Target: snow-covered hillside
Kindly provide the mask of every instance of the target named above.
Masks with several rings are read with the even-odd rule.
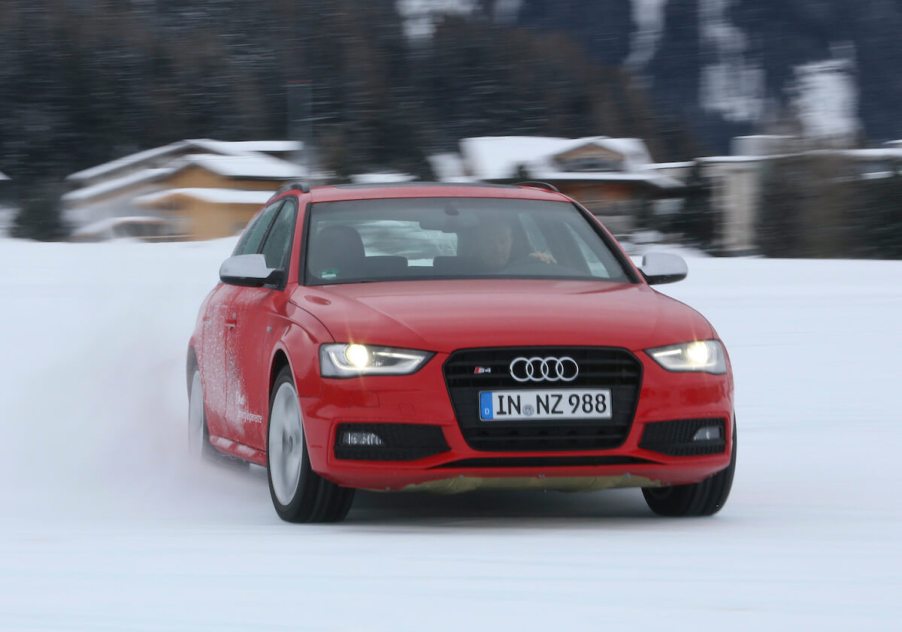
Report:
[[[896,629],[902,614],[902,505],[896,495],[902,483],[902,416],[898,402],[902,340],[902,263],[692,259],[689,280],[662,289],[702,310],[719,330],[731,352],[737,383],[740,454],[734,491],[726,510],[712,519],[666,520],[651,516],[636,489],[587,494],[485,493],[452,497],[360,494],[347,522],[337,526],[293,526],[281,523],[271,509],[264,472],[193,465],[185,457],[185,346],[197,309],[232,241],[190,244],[37,244],[0,240],[0,424],[5,450],[0,469],[0,629],[109,630],[293,629],[312,630],[504,630],[693,629]]]

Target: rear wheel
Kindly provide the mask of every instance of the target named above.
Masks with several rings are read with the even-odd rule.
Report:
[[[198,459],[213,457],[216,451],[210,443],[205,414],[204,397],[200,371],[195,368],[192,375],[189,397],[188,436],[188,447],[192,457]]]
[[[658,515],[672,517],[709,516],[715,514],[725,505],[731,490],[735,470],[737,450],[737,436],[735,424],[733,430],[733,444],[730,463],[727,468],[696,484],[683,485],[655,488],[643,488],[643,494],[650,509]]]
[[[288,522],[335,522],[343,520],[349,511],[355,490],[336,485],[324,479],[312,470],[304,434],[302,412],[290,368],[285,367],[279,374],[272,389],[267,437],[267,471],[273,505],[279,517]]]

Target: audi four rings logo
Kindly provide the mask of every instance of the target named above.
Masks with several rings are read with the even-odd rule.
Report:
[[[536,382],[545,381],[554,382],[558,381],[571,382],[578,376],[579,368],[575,360],[569,357],[539,357],[535,356],[530,358],[522,357],[516,357],[509,366],[511,376],[518,382]]]

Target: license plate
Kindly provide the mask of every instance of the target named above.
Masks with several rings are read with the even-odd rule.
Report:
[[[482,391],[479,395],[480,421],[496,421],[542,419],[609,419],[612,415],[611,393],[609,389],[575,389],[571,390],[529,390]]]

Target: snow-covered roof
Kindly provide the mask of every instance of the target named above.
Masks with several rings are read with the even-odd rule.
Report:
[[[552,154],[567,141],[567,139],[542,137],[477,137],[460,140],[461,153],[469,173],[475,177],[485,180],[505,179],[515,177],[519,165],[525,162],[548,156]]]
[[[137,185],[155,181],[173,173],[175,169],[171,167],[138,170],[121,177],[103,181],[97,184],[72,191],[61,196],[64,202],[80,202],[110,194]]]
[[[898,160],[902,159],[902,148],[889,147],[883,148],[850,149],[846,150],[821,150],[814,153],[826,153],[835,155],[839,155],[855,159],[868,160]]]
[[[180,188],[176,189],[169,189],[140,196],[134,201],[138,204],[150,207],[171,199],[179,197],[186,197],[215,203],[228,204],[262,205],[274,195],[275,191],[256,191],[216,188]]]
[[[237,178],[252,178],[280,180],[303,177],[305,173],[304,168],[293,163],[260,153],[246,153],[235,155],[200,154],[185,156],[179,166],[195,165],[212,172],[223,176]]]
[[[694,161],[680,161],[676,162],[652,163],[647,167],[657,170],[686,169],[691,168],[695,164]]]
[[[2,172],[0,172],[0,181],[5,180],[10,180],[10,178]]]
[[[355,184],[369,184],[392,183],[402,183],[414,181],[416,177],[407,173],[386,171],[388,172],[375,172],[356,174],[350,175],[350,180]]]
[[[736,163],[755,163],[768,161],[774,159],[805,156],[837,156],[855,160],[902,160],[902,148],[889,147],[881,148],[833,149],[812,149],[787,153],[768,155],[743,155],[711,156],[701,157],[696,160],[702,163],[717,163],[721,164]]]
[[[118,170],[173,153],[183,148],[188,144],[185,140],[168,145],[151,149],[136,153],[84,170],[68,175],[67,180],[79,181],[90,180],[96,177],[112,173]]]
[[[173,154],[184,153],[196,150],[215,154],[234,155],[244,155],[260,152],[284,153],[298,150],[302,144],[295,141],[222,141],[207,139],[190,139],[175,142],[167,145],[131,154],[115,160],[84,170],[69,175],[66,179],[74,181],[84,181],[114,173],[119,170],[139,165],[144,162],[157,160]]]
[[[896,177],[896,173],[892,171],[878,171],[865,173],[860,174],[859,178],[863,180],[876,180],[887,179],[891,178]]]
[[[557,181],[618,182],[643,183],[662,188],[680,188],[684,186],[680,181],[652,170],[645,170],[638,172],[587,172],[535,171],[529,170],[529,177],[541,181]]]
[[[303,145],[301,142],[288,140],[269,140],[267,141],[208,141],[221,148],[220,153],[248,152],[273,153],[285,154],[300,151]]]
[[[551,172],[557,169],[554,158],[585,146],[596,146],[623,156],[623,172],[635,171],[651,162],[651,158],[643,140],[631,138],[611,138],[602,136],[573,139],[550,137],[517,136],[467,138],[460,141],[461,153],[469,174],[481,180],[502,180],[516,177],[522,166],[535,178],[537,172]],[[598,174],[602,172],[585,172]]]
[[[731,155],[725,156],[707,156],[698,158],[697,161],[705,163],[749,163],[760,162],[779,157],[780,156],[753,156]]]
[[[437,180],[444,181],[449,181],[466,177],[466,172],[464,164],[460,154],[449,152],[447,153],[439,153],[428,156],[428,161]]]
[[[155,225],[168,224],[171,220],[163,218],[148,216],[124,216],[122,217],[111,217],[102,219],[82,227],[77,228],[72,232],[72,236],[76,237],[84,235],[91,235],[106,232],[123,225],[133,225],[138,224]]]

